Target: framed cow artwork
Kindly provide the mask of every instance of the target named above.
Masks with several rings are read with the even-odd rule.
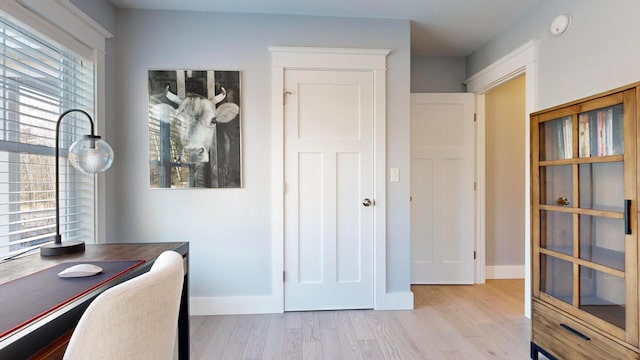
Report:
[[[240,71],[194,70],[149,70],[148,75],[149,105],[148,127],[149,148],[150,188],[184,189],[189,188],[238,188],[242,186],[240,99]]]

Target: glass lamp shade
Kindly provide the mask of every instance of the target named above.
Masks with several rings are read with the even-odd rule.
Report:
[[[78,140],[71,145],[68,151],[68,158],[73,167],[86,174],[94,174],[103,172],[109,168],[113,162],[114,154],[112,149],[109,144],[102,140],[99,136],[85,135],[84,137]]]

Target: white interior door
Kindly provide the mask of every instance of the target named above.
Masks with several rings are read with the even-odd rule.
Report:
[[[285,295],[285,310],[357,309],[373,307],[373,178],[373,73],[364,71],[327,71],[285,70],[285,135]],[[363,199],[371,199],[371,205],[363,206]]]
[[[411,284],[472,284],[474,277],[474,208],[475,198],[474,189],[475,157],[474,94],[464,93],[450,94],[412,94],[411,107]]]

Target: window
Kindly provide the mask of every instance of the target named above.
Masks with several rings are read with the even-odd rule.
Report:
[[[56,124],[58,117],[63,111],[74,108],[82,109],[93,115],[95,111],[95,71],[93,62],[76,54],[10,17],[0,12],[0,130],[0,259],[10,257],[35,248],[42,244],[53,240],[55,233],[55,148]],[[89,123],[82,114],[71,113],[62,120],[60,131],[60,229],[63,240],[80,239],[90,243],[95,241],[95,177],[77,172],[66,160],[66,151],[72,142],[89,132]]]

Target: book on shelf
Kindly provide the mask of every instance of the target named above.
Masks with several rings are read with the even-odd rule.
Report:
[[[621,119],[615,119],[615,113],[613,108],[610,108],[586,113],[579,114],[578,129],[579,137],[579,157],[604,156],[622,154],[623,134]]]
[[[589,127],[590,129],[589,138],[590,156],[597,156],[597,140],[596,142],[597,137],[596,120],[595,114],[591,113],[586,114],[589,120]]]
[[[547,159],[569,159],[573,157],[573,144],[572,140],[573,130],[572,117],[564,117],[566,118],[557,119],[548,123],[546,128],[554,135],[546,138],[546,141],[553,139],[553,142],[546,142],[547,150]]]
[[[589,124],[589,116],[583,113],[579,115],[579,157],[591,157],[590,145]]]
[[[614,154],[613,149],[613,109],[609,108],[606,112],[605,124],[606,142],[606,147],[605,145],[606,150],[605,154],[608,155],[612,155]]]
[[[564,132],[562,121],[553,121],[553,125],[555,128],[556,134],[555,138],[557,143],[555,147],[556,153],[554,157],[556,159],[563,159],[565,158],[564,149],[564,137],[563,130]]]
[[[572,117],[567,117],[562,120],[563,140],[563,148],[564,156],[560,159],[569,159],[573,157],[573,151],[572,153],[573,148],[572,135],[573,134],[572,129]]]
[[[596,116],[597,150],[597,156],[602,156],[606,154],[606,135],[605,130],[606,132],[605,120],[606,116],[604,111],[597,111]]]
[[[617,119],[615,116],[616,112],[613,108],[611,110],[613,122],[612,120],[612,154],[624,154],[624,140],[623,119],[619,116]],[[622,110],[620,106],[620,111]]]

